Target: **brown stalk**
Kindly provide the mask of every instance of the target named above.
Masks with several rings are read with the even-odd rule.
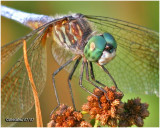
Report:
[[[41,112],[39,100],[38,95],[34,81],[32,75],[31,69],[28,61],[27,54],[26,42],[24,39],[23,44],[23,48],[24,60],[25,64],[28,74],[29,79],[31,84],[32,89],[35,103],[36,115],[37,123],[37,127],[43,127],[42,117]]]

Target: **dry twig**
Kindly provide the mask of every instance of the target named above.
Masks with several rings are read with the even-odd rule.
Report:
[[[27,54],[26,42],[24,39],[23,44],[23,48],[24,60],[25,64],[28,74],[29,79],[31,84],[32,89],[35,102],[36,115],[37,123],[37,127],[43,127],[42,117],[41,112],[39,100],[38,95],[34,81],[32,75],[31,69],[28,61]]]

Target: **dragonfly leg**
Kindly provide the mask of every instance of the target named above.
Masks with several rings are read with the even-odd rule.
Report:
[[[77,61],[75,63],[73,68],[72,69],[72,70],[69,75],[68,80],[68,81],[70,92],[71,97],[73,106],[76,111],[76,108],[73,96],[71,84],[70,82],[75,71],[79,63],[81,58],[77,59]]]
[[[105,87],[107,85],[102,84],[102,83],[95,79],[93,68],[92,62],[89,62],[90,69],[91,79],[97,83]]]
[[[83,76],[84,70],[84,66],[85,64],[83,60],[82,64],[80,77],[79,82],[80,87],[87,92],[92,95],[98,98],[99,106],[101,108],[100,102],[100,98],[85,88],[82,84]]]
[[[52,115],[55,110],[60,106],[60,102],[58,96],[55,84],[55,77],[62,69],[76,59],[74,58],[76,57],[73,58],[69,60],[58,69],[52,74],[53,87],[54,87],[55,94],[58,105],[53,109],[50,115]]]
[[[104,92],[105,95],[107,100],[109,101],[109,100],[106,94],[108,93],[102,88],[98,86],[91,81],[90,81],[89,77],[88,66],[88,62],[85,63],[86,67],[86,77],[87,81],[97,88],[101,90],[103,92]]]
[[[114,79],[109,72],[103,65],[98,65],[104,70],[102,71],[106,72],[113,82],[115,86],[118,91],[122,92],[123,96],[124,96],[123,92],[119,89]]]

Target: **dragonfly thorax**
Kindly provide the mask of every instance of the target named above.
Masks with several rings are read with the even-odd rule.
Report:
[[[54,24],[53,30],[53,34],[54,40],[58,45],[64,47],[62,48],[68,49],[75,54],[79,54],[79,53],[83,54],[83,50],[86,43],[85,41],[90,35],[93,32],[91,27],[88,21],[85,18],[84,19],[82,14],[75,14],[71,16],[69,16],[67,17],[62,20],[59,21]]]
[[[92,61],[97,62],[101,65],[103,65],[107,63],[114,58],[116,54],[116,50],[117,46],[116,42],[114,38],[111,34],[107,33],[102,34],[104,35],[97,35],[90,38],[84,49],[84,54],[88,61]]]

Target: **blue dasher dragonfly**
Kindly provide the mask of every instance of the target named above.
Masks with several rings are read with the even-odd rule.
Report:
[[[46,61],[47,56],[46,47],[50,42],[52,45],[51,49],[54,59],[62,66],[52,74],[54,75],[49,77],[53,77],[53,84],[55,89],[54,76],[66,66],[70,64],[67,69],[70,73],[68,80],[71,94],[72,95],[70,81],[78,64],[82,61],[81,71],[79,75],[80,77],[80,83],[81,87],[90,93],[88,89],[83,88],[82,80],[84,69],[86,70],[87,79],[91,85],[98,87],[97,83],[103,86],[100,82],[104,83],[108,85],[111,83],[115,85],[117,84],[120,90],[124,92],[130,92],[148,94],[154,94],[158,95],[158,87],[159,83],[158,78],[159,61],[158,57],[159,49],[159,36],[157,32],[151,30],[141,26],[124,21],[108,17],[84,15],[82,14],[74,14],[57,17],[52,17],[44,15],[32,14],[23,12],[3,6],[1,6],[2,16],[17,21],[22,24],[33,29],[33,31],[27,35],[2,47],[1,50],[1,60],[3,64],[20,49],[21,49],[23,45],[22,41],[25,40],[31,43],[28,49],[27,53],[34,79],[39,95],[41,94],[44,88],[46,80]],[[1,81],[1,94],[2,116],[2,120],[8,117],[20,118],[32,108],[34,104],[34,101],[29,79],[25,67],[23,56],[18,59],[14,66],[4,75]],[[103,69],[107,74],[99,75]],[[75,107],[73,97],[71,95],[73,104]],[[97,67],[92,64],[98,63]],[[56,92],[58,102],[59,104],[58,95]],[[49,37],[51,41],[46,41]],[[109,69],[110,73],[106,70]],[[111,78],[107,78],[108,75]],[[89,78],[91,77],[92,81]]]

